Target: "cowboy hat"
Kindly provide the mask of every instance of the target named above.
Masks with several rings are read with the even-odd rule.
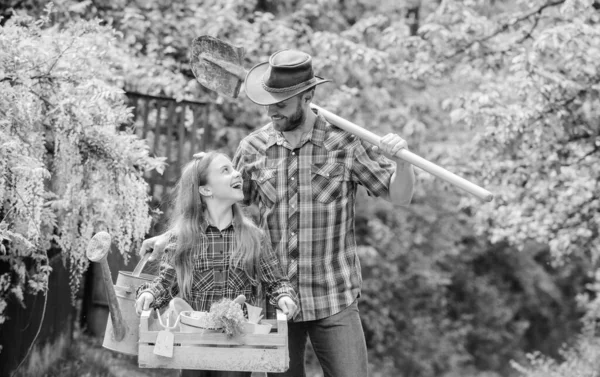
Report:
[[[300,51],[294,50],[281,50],[271,55],[268,61],[256,65],[248,71],[245,79],[244,86],[246,94],[250,100],[259,105],[270,105],[284,101],[304,91],[323,83],[332,81],[314,75],[312,68],[312,59],[310,55]]]

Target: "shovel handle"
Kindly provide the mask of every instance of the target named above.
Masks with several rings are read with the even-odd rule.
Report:
[[[138,263],[132,273],[133,278],[134,277],[139,277],[142,271],[149,259],[152,253],[149,252],[143,255],[143,256]]]
[[[493,200],[493,194],[479,186],[463,178],[458,176],[443,168],[405,149],[402,149],[396,153],[396,157],[408,162],[462,189],[484,201],[489,201]],[[382,138],[375,134],[324,109],[314,104],[310,106],[317,110],[331,123],[348,132],[353,134],[366,141],[378,147]]]

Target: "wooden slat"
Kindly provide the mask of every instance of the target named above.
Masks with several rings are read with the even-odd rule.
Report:
[[[287,334],[288,332],[288,326],[287,317],[282,311],[278,310],[276,311],[277,327],[277,332],[283,334]]]
[[[144,105],[143,114],[143,126],[141,139],[146,139],[147,134],[149,127],[148,120],[151,103],[150,99],[145,101],[143,101]]]
[[[209,108],[205,107],[203,116],[202,120],[204,125],[203,142],[203,150],[208,150],[209,146],[212,141],[212,129],[209,120]]]
[[[138,99],[140,99],[136,96],[130,96],[132,97],[128,97],[130,101],[130,106],[133,107],[133,114],[132,123],[135,124],[138,114]]]
[[[156,120],[154,126],[154,137],[153,150],[152,152],[156,154],[158,148],[161,132],[160,134],[161,122],[161,115],[163,107],[161,102],[157,102],[157,109]]]
[[[246,334],[240,337],[232,338],[228,338],[226,334],[208,334],[190,333],[174,332],[174,342],[183,345],[181,346],[196,345],[233,346],[242,348],[246,346],[275,347],[285,346],[287,341],[287,334]],[[140,334],[139,342],[142,344],[155,343],[159,332],[157,331],[145,331]]]
[[[190,135],[191,133],[190,142],[190,146],[189,157],[190,161],[193,157],[193,154],[199,152],[196,149],[197,128],[197,124],[195,120],[194,107],[190,107],[190,111],[191,109],[193,119],[192,120],[190,127]],[[185,123],[185,112],[183,122]],[[198,107],[200,106],[195,106]]]
[[[285,349],[232,348],[194,347],[174,347],[172,359],[153,354],[154,346],[139,344],[138,365],[142,368],[165,368],[188,369],[219,370],[266,372],[285,372],[289,367],[289,358]]]
[[[183,160],[184,141],[186,140],[185,129],[185,120],[180,120],[179,124],[178,135],[179,146],[178,149],[178,157],[176,165],[177,173],[178,177],[180,176],[181,168],[182,168]]]
[[[162,110],[162,103],[158,101],[156,103],[157,110],[156,114],[156,118],[154,126],[154,139],[153,148],[152,152],[156,155],[157,154],[160,137],[161,116]],[[156,184],[151,182],[150,186],[150,190],[151,196],[155,196],[155,190]],[[158,178],[158,173],[155,171],[153,171],[152,174],[155,178]]]
[[[164,131],[166,147],[165,156],[169,165],[165,170],[162,176],[157,176],[162,182],[161,186],[166,186],[166,182],[172,177],[172,170],[168,167],[172,166],[173,160],[171,154],[171,150],[173,131],[176,121],[176,116],[175,118],[177,104],[173,101],[170,101],[168,107],[168,115],[165,124]]]
[[[144,332],[148,331],[148,326],[149,318],[152,313],[152,311],[148,310],[146,311],[142,311],[142,313],[140,316],[140,326],[139,328],[140,332]]]

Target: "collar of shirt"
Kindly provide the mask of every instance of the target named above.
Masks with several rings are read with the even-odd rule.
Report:
[[[201,229],[205,230],[205,231],[209,228],[207,227],[212,227],[218,229],[216,226],[209,223],[207,216],[204,216],[202,220],[201,221]],[[227,228],[234,227],[235,228],[237,223],[238,224],[241,220],[239,219],[239,215],[237,215],[234,210],[234,212],[232,222],[227,226],[222,230],[224,230],[229,229]]]

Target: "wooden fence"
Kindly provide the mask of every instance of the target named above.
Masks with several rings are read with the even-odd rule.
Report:
[[[208,148],[212,140],[211,127],[209,121],[210,102],[182,101],[178,102],[171,98],[159,97],[129,92],[127,96],[131,105],[134,109],[134,123],[137,135],[141,138],[146,139],[154,155],[167,157],[168,166],[162,175],[155,172],[146,177],[150,187],[150,194],[159,201],[163,199],[169,188],[173,187],[180,174],[182,165],[189,161],[194,153]]]

